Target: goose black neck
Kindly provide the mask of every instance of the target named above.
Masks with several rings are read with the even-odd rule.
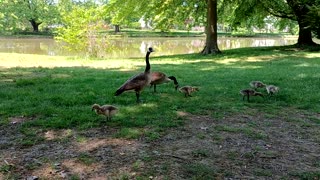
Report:
[[[169,76],[168,78],[172,80],[173,80],[175,85],[178,85],[178,83],[177,79],[173,76]]]
[[[147,52],[146,57],[146,65],[145,72],[150,72],[150,67],[151,69],[149,61],[149,56],[151,52]]]

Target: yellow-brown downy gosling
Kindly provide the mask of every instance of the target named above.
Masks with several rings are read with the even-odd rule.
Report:
[[[268,94],[271,95],[272,95],[278,92],[279,91],[279,87],[272,85],[267,85],[266,88]]]
[[[183,86],[185,87],[181,87],[179,90],[180,92],[185,94],[185,97],[192,97],[191,94],[193,92],[199,91],[199,88],[197,87],[187,86]]]
[[[264,88],[266,85],[260,81],[252,81],[249,83],[252,88],[256,90],[258,88]]]
[[[106,120],[111,120],[112,116],[114,115],[118,112],[118,108],[112,105],[105,105],[101,106],[98,104],[94,104],[92,107],[92,111],[95,110],[96,114],[101,115],[99,114],[106,116]]]
[[[154,87],[154,92],[156,92],[156,85],[167,83],[171,81],[173,81],[175,86],[175,90],[177,90],[179,86],[177,80],[174,76],[167,76],[165,73],[161,72],[152,72],[151,75],[151,80],[150,85],[151,85],[150,87],[151,89],[153,85]]]
[[[250,89],[244,89],[240,91],[240,93],[243,97],[243,101],[244,99],[247,95],[247,99],[248,103],[250,101],[249,98],[251,96],[259,96],[263,97],[263,94],[254,90]]]
[[[150,71],[151,67],[149,61],[149,55],[153,52],[154,52],[152,47],[150,47],[147,52],[146,55],[146,67],[144,72],[134,76],[129,79],[120,87],[118,89],[115,93],[115,96],[119,96],[121,94],[126,91],[134,90],[136,92],[136,96],[137,102],[140,102],[140,94],[144,87],[150,84],[151,80],[151,75]]]

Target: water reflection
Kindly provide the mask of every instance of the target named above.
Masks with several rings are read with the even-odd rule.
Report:
[[[205,44],[205,38],[196,38],[120,38],[111,40],[111,50],[104,56],[113,58],[118,57],[139,57],[144,56],[146,49],[151,46],[155,48],[157,52],[155,56],[179,54],[196,53],[201,51]],[[85,55],[79,52],[70,52],[63,49],[61,44],[52,39],[45,38],[41,39],[27,39],[23,38],[15,39],[9,39],[1,39],[0,44],[0,52],[31,54],[40,54],[54,56],[63,55],[70,56],[79,55]],[[247,47],[276,46],[290,45],[297,42],[296,38],[287,39],[285,38],[241,38],[219,37],[218,40],[218,45],[220,50],[232,49],[236,48]]]

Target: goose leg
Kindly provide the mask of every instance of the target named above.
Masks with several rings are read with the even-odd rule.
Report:
[[[249,95],[247,95],[247,99],[249,103],[250,102],[249,97]]]
[[[156,92],[156,84],[154,84],[154,92]]]
[[[141,102],[140,101],[140,93],[137,91],[136,93],[137,103]]]

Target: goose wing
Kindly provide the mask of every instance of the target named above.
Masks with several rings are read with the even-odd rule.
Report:
[[[164,80],[166,76],[164,73],[160,72],[152,72],[151,75],[151,82],[155,82],[159,80]]]
[[[144,73],[141,73],[129,79],[117,90],[116,94],[121,94],[123,91],[134,90],[132,89],[139,90],[143,89],[143,87],[150,83],[150,79],[148,79],[148,75]]]

